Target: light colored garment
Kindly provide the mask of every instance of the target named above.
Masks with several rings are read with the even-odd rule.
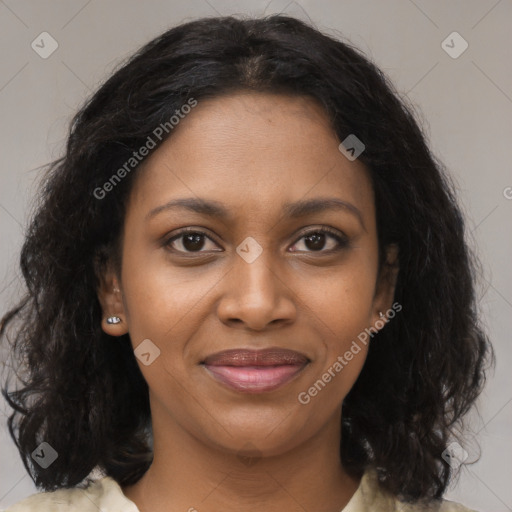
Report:
[[[99,512],[140,512],[136,505],[124,495],[120,486],[115,480],[107,476],[96,480],[84,489],[79,488],[61,489],[51,492],[33,494],[9,508],[6,512]],[[459,504],[445,500],[434,503],[428,508],[401,503],[383,490],[379,486],[375,472],[368,471],[364,475],[357,490],[341,512],[463,512],[475,512]]]

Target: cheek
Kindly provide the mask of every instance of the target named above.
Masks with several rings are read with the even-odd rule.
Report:
[[[143,342],[147,344],[146,340],[152,341],[148,346],[151,353],[151,362],[147,366],[142,359],[138,358],[137,363],[149,387],[158,396],[160,390],[173,390],[172,394],[177,400],[183,393],[182,387],[179,383],[186,370],[184,366],[184,351],[194,329],[202,320],[198,315],[201,311],[201,300],[213,284],[205,283],[203,278],[186,278],[168,265],[152,262],[150,258],[142,266],[136,258],[127,257],[123,263],[123,291],[126,296],[126,315],[131,342],[136,355]]]
[[[147,246],[141,237],[142,242],[136,243],[136,236],[126,238],[123,250],[122,284],[126,301],[125,308],[130,334],[136,338],[154,337],[163,343],[176,338],[177,332],[183,329],[200,310],[201,302],[219,279],[218,272],[209,272],[199,267],[177,267],[168,260],[164,250]]]
[[[318,348],[315,378],[323,381],[330,390],[326,393],[322,393],[322,400],[327,407],[327,402],[334,404],[340,403],[354,384],[365,362],[370,338],[365,330],[371,326],[373,298],[376,274],[374,266],[376,262],[361,255],[356,255],[335,271],[315,281],[315,286],[304,282],[300,293],[307,298],[305,312],[314,326],[323,346]],[[321,390],[323,385],[319,382],[315,389],[311,389],[312,394]]]
[[[353,254],[340,265],[321,275],[316,275],[312,282],[311,279],[297,280],[294,288],[308,308],[318,319],[331,334],[342,339],[356,335],[362,330],[368,326],[371,320],[376,274],[376,262],[361,251]]]

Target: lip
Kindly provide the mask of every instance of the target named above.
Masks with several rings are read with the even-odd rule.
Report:
[[[277,348],[270,348],[263,350],[233,349],[220,352],[209,356],[201,363],[208,372],[214,379],[230,388],[240,392],[249,393],[259,393],[272,391],[286,384],[302,371],[310,361],[308,357],[298,352],[287,349]]]

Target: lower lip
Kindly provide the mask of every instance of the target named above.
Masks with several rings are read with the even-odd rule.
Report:
[[[282,386],[288,382],[303,369],[305,365],[260,366],[234,367],[236,366],[221,366],[203,365],[215,379],[231,388],[240,392],[251,393],[258,393],[272,391]]]

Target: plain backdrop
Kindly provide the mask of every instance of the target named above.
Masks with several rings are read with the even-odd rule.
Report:
[[[61,156],[70,117],[122,59],[166,29],[197,17],[236,14],[259,15],[282,12],[313,23],[317,28],[357,45],[389,76],[402,96],[406,95],[413,104],[435,154],[447,166],[458,187],[460,201],[467,218],[468,235],[476,247],[484,268],[478,290],[479,304],[496,351],[497,365],[479,402],[479,413],[471,415],[471,425],[481,448],[479,461],[464,468],[445,496],[481,511],[512,511],[512,345],[510,341],[512,310],[512,170],[512,69],[510,63],[512,52],[512,2],[508,0],[384,0],[308,0],[294,1],[168,0],[0,0],[0,143],[0,311],[4,312],[20,292],[18,253],[42,165]],[[0,510],[37,491],[28,475],[6,428],[6,403],[0,400]],[[57,44],[57,49],[44,59],[31,45],[45,37],[45,51]],[[471,460],[479,457],[471,437],[464,441]]]

